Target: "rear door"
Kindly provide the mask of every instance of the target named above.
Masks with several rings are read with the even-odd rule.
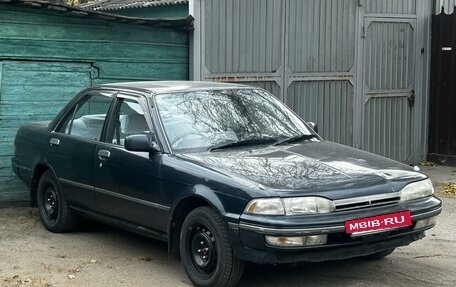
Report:
[[[90,63],[41,61],[27,61],[5,60],[0,62],[0,201],[29,201],[29,193],[24,185],[13,173],[11,167],[11,158],[13,154],[13,143],[17,130],[21,125],[31,121],[38,121],[51,120],[68,102],[79,91],[86,87],[91,85],[91,71],[92,67]]]
[[[100,141],[106,117],[112,103],[115,92],[111,91],[94,91],[81,97],[75,106],[66,114],[53,133],[49,142],[50,146],[47,156],[47,160],[50,164],[57,176],[61,185],[62,190],[65,196],[73,205],[92,210],[96,209],[93,182],[93,161],[96,145]]]
[[[125,138],[130,135],[137,134],[148,134],[153,137],[153,132],[151,119],[145,99],[140,96],[119,93],[117,100],[110,117],[107,129],[105,142],[98,144],[94,158],[95,167],[95,183],[96,199],[99,210],[103,213],[142,226],[154,229],[160,232],[166,232],[169,207],[161,204],[162,200],[160,178],[161,153],[152,153],[127,151],[124,147]]]

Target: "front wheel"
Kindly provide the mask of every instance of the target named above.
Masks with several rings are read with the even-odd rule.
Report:
[[[244,267],[244,262],[235,257],[228,236],[226,228],[222,219],[214,210],[209,207],[200,207],[190,212],[184,221],[181,231],[180,242],[180,250],[181,258],[188,276],[193,283],[198,286],[221,286],[228,287],[235,286],[242,275]]]
[[[69,208],[68,204],[63,196],[55,176],[50,171],[46,171],[41,177],[39,182],[37,194],[37,202],[39,214],[42,222],[46,229],[52,232],[56,232],[56,233],[69,231],[73,228],[76,222],[76,216],[73,211]]]

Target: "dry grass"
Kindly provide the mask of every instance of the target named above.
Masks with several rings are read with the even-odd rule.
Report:
[[[51,284],[44,279],[43,278],[33,277],[22,279],[18,275],[14,275],[14,276],[7,278],[3,279],[2,281],[3,281],[1,286],[22,287],[52,287],[52,284]]]
[[[423,166],[429,166],[433,167],[434,166],[438,166],[438,164],[434,162],[430,161],[424,161],[422,162],[418,165]]]

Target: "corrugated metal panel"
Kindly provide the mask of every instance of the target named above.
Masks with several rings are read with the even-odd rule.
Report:
[[[411,111],[407,99],[403,97],[387,97],[383,98],[370,98],[365,107],[364,126],[365,124],[364,143],[364,148],[369,151],[404,162],[409,162],[411,154],[410,143],[411,145]]]
[[[364,124],[365,117],[378,110],[387,111],[382,102],[390,102],[399,105],[398,111],[411,110],[399,116],[410,120],[395,122],[385,114],[377,121],[382,124],[387,120],[390,127],[400,123],[401,129],[416,130],[411,132],[414,142],[423,142],[425,118],[416,121],[411,117],[413,109],[407,106],[414,94],[418,99],[415,114],[422,115],[425,109],[427,72],[426,63],[428,50],[427,39],[432,2],[416,0],[263,0],[205,0],[193,2],[193,8],[202,13],[201,38],[195,37],[196,46],[201,45],[203,51],[196,56],[201,57],[202,73],[195,69],[196,78],[220,81],[274,83],[268,90],[277,90],[283,100],[306,120],[317,121],[324,136],[328,139],[373,151],[401,160],[407,157],[408,162],[417,158],[423,159],[423,148],[415,148],[409,139],[381,131],[381,125]],[[406,151],[391,147],[386,151],[366,141],[371,131],[379,143],[389,142],[396,144],[395,139],[401,139]],[[339,100],[345,105],[337,113],[335,103]],[[418,152],[411,157],[402,155],[413,152]],[[338,130],[346,134],[337,134]]]
[[[366,13],[373,13],[394,14],[416,14],[416,0],[365,0],[365,7]],[[421,1],[423,0],[418,0]]]
[[[242,82],[242,84],[250,85],[252,86],[259,87],[268,91],[278,98],[280,98],[280,88],[278,84],[274,82],[263,82],[253,81],[251,82]]]
[[[352,131],[354,90],[349,80],[353,80],[353,68],[355,61],[357,1],[337,0],[310,0],[306,1],[296,0],[289,0],[287,8],[287,59],[288,69],[286,73],[289,85],[285,97],[286,103],[306,121],[313,121],[318,123],[320,133],[325,139],[349,145],[353,145],[353,135]],[[348,79],[342,82],[341,78]]]
[[[205,49],[204,61],[209,73],[236,73],[243,72],[272,73],[280,68],[282,53],[282,12],[283,6],[280,0],[206,0],[204,13]]]
[[[78,5],[78,7],[97,11],[116,10],[120,9],[137,8],[151,7],[167,5],[174,5],[184,3],[188,3],[188,0],[149,0],[145,1],[131,0],[96,0],[92,1]]]
[[[416,48],[414,41],[414,30],[409,22],[402,23],[400,22],[385,22],[379,21],[372,22],[367,29],[368,36],[365,48],[365,66],[366,84],[370,91],[406,89],[410,86],[415,75],[414,70],[414,51]]]
[[[356,17],[357,1],[337,0],[310,0],[306,1],[298,0],[290,0],[287,10],[289,12],[287,16],[288,22],[288,67],[294,72],[347,72],[354,66],[355,51]]]
[[[326,139],[351,146],[353,142],[352,134],[353,114],[354,88],[349,81],[319,81],[317,82],[295,82],[288,88],[286,102],[298,115],[306,121],[312,121],[318,123],[319,133]]]

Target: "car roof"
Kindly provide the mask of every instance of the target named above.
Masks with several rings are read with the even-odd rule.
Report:
[[[141,81],[137,82],[126,82],[105,84],[100,86],[105,88],[128,89],[147,91],[154,93],[163,93],[184,91],[207,90],[214,90],[237,89],[250,89],[255,88],[247,85],[228,83],[213,82],[203,81]]]

